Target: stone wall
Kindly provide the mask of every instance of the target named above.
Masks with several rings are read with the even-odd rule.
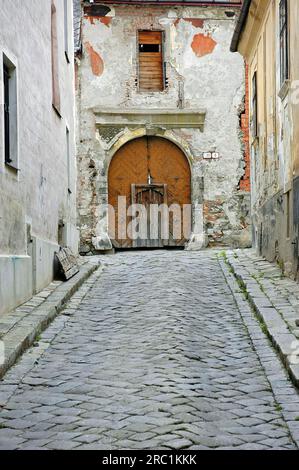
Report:
[[[74,67],[72,12],[72,1],[68,0],[68,61],[65,52],[64,1],[55,0],[57,22],[58,44],[58,73],[61,102],[60,117],[52,106],[51,20],[51,0],[35,0],[25,1],[18,0],[13,2],[2,2],[0,12],[0,65],[1,105],[3,101],[3,57],[15,66],[17,81],[17,111],[18,137],[15,143],[18,148],[18,160],[17,169],[5,164],[4,151],[4,131],[3,112],[0,113],[0,269],[1,273],[0,288],[0,315],[31,297],[34,292],[41,289],[53,279],[54,252],[62,241],[72,247],[75,252],[78,248],[78,239],[76,227],[76,208],[75,204],[76,184],[75,142],[74,129]],[[62,222],[67,235],[58,238],[59,226]],[[67,157],[66,126],[69,130],[69,164]]]
[[[103,7],[87,4],[83,21],[83,50],[78,72],[78,107],[80,118],[80,134],[78,138],[79,193],[78,198],[79,221],[81,233],[81,253],[96,251],[92,241],[103,236],[106,215],[104,206],[107,202],[107,172],[114,153],[122,144],[138,136],[151,134],[163,136],[178,144],[188,157],[192,167],[193,204],[204,202],[205,230],[210,245],[247,246],[251,245],[248,137],[245,132],[248,119],[245,96],[245,69],[242,57],[229,52],[230,43],[238,11],[237,7],[183,7],[110,5]],[[162,92],[140,93],[136,84],[137,74],[137,31],[155,29],[165,31],[164,57],[168,87]],[[183,121],[181,127],[171,128],[167,121],[154,129],[150,123],[138,121],[134,128],[124,117],[129,111],[138,115],[142,110],[172,114],[197,112],[204,117],[204,125],[197,127]],[[219,155],[217,159],[205,158],[214,152]]]

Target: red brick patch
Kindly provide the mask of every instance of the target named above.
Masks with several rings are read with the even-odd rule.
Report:
[[[250,173],[250,157],[249,134],[249,95],[248,72],[248,65],[246,64],[246,81],[245,104],[245,108],[244,112],[241,116],[241,129],[243,134],[244,156],[245,168],[245,172],[243,176],[240,181],[239,189],[242,191],[250,192],[251,188],[250,181],[251,176]]]
[[[96,22],[100,22],[108,27],[109,27],[112,20],[112,18],[111,17],[95,16],[86,16],[86,18],[90,23],[90,24],[94,25]]]
[[[110,23],[111,23],[112,19],[111,17],[100,17],[100,22],[108,27],[109,27]]]
[[[204,19],[192,18],[184,18],[184,22],[185,21],[192,23],[193,26],[197,28],[202,28],[204,25]]]

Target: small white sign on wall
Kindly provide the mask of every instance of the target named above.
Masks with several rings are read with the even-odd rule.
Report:
[[[203,158],[206,160],[212,160],[210,159],[217,160],[220,158],[219,152],[204,152],[203,154]]]
[[[210,152],[204,152],[203,154],[203,158],[207,160],[212,158],[212,153]]]

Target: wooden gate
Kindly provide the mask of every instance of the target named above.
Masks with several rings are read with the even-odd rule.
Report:
[[[183,226],[184,219],[183,212],[184,205],[191,206],[191,174],[189,164],[183,152],[174,143],[159,137],[141,137],[126,144],[116,153],[111,162],[108,177],[109,203],[114,209],[114,214],[109,213],[109,232],[113,245],[117,248],[145,248],[169,246],[183,246],[189,238],[190,233],[184,233]],[[161,204],[169,207],[175,204],[180,207],[181,217],[170,212],[168,220],[169,226],[169,235],[166,239],[161,228],[164,222],[163,210],[160,214],[158,232],[153,230],[153,222],[149,208],[153,205],[161,206]],[[140,204],[146,209],[147,231],[145,237],[140,236],[136,239],[132,239],[132,220],[137,219],[130,213],[129,209],[132,204]],[[181,228],[181,237],[173,237],[173,228],[177,222]],[[124,207],[119,204],[119,197],[123,197]],[[120,229],[120,220],[124,221],[125,228]],[[151,232],[158,233],[158,237],[151,237]]]
[[[160,207],[163,205],[167,208],[167,185],[160,184],[148,184],[144,185],[132,185],[132,204],[141,205],[144,211],[146,220],[143,220],[145,230],[144,233],[139,233],[135,240],[132,236],[133,242],[133,247],[162,248],[167,242],[169,237],[163,236],[163,230],[165,222],[163,216],[163,211],[159,214],[152,210],[153,206]],[[142,222],[142,218],[139,213],[139,222]]]

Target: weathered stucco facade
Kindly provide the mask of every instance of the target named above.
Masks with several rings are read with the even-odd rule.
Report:
[[[33,0],[28,1],[1,1],[0,18],[0,90],[1,102],[0,125],[0,315],[25,301],[53,280],[54,253],[60,244],[70,246],[76,253],[78,245],[76,222],[76,174],[74,120],[74,67],[72,9],[72,1]],[[4,70],[9,73],[10,154],[8,150],[8,138],[5,132],[5,120],[3,109],[5,95]],[[61,98],[56,111],[53,106],[53,54],[55,54],[56,80],[56,99]]]
[[[299,5],[298,1],[261,0],[252,2],[247,0],[244,4],[239,26],[236,32],[232,49],[241,52],[248,62],[249,76],[250,118],[251,123],[250,141],[252,173],[252,210],[254,243],[260,253],[271,261],[277,261],[287,275],[298,276],[299,239],[298,235],[299,225],[299,110],[298,88],[299,72],[298,41],[299,21]],[[281,26],[285,20],[286,29],[282,33]],[[256,83],[256,95],[254,91],[254,79]],[[286,38],[286,42],[282,44],[282,38]]]
[[[229,48],[239,9],[235,4],[203,6],[123,5],[83,2],[84,7],[82,30],[83,55],[79,57],[78,78],[78,112],[80,121],[78,141],[78,164],[79,168],[78,199],[79,222],[81,235],[81,254],[87,254],[111,247],[107,234],[108,171],[110,163],[117,150],[127,142],[145,135],[162,137],[173,142],[182,149],[191,166],[192,180],[192,202],[194,206],[203,203],[205,223],[205,241],[211,245],[246,246],[251,245],[249,176],[246,160],[245,68],[242,56],[230,53]],[[165,90],[158,92],[145,92],[138,89],[138,58],[137,37],[140,30],[162,31],[164,35]]]

